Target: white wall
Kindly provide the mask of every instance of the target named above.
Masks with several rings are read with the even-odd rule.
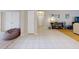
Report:
[[[12,28],[19,28],[20,26],[20,16],[19,11],[7,11],[5,12],[4,13],[4,29],[5,31]]]
[[[27,22],[28,20],[27,15],[27,11],[25,10],[26,11],[21,11],[20,14],[21,20],[20,18],[21,22],[21,34],[22,36],[27,34]]]
[[[77,10],[49,10],[47,12],[46,10],[46,15],[45,19],[46,17],[45,25],[48,26],[49,26],[48,19],[49,18],[50,18],[52,14],[60,14],[60,18],[57,18],[59,22],[61,22],[65,21],[67,25],[71,25],[71,24],[74,20],[75,15],[76,16],[79,16],[79,11]],[[71,16],[67,19],[65,19],[65,14],[69,14]]]
[[[0,10],[0,32],[1,30],[2,25],[1,27],[2,23],[1,24],[2,20],[1,22],[2,19],[2,14]]]
[[[11,11],[1,11],[0,17],[1,16],[2,16],[0,20],[1,21],[1,25],[0,26],[1,26],[1,30],[4,31],[9,30],[7,29],[19,27],[21,28],[21,36],[25,35],[26,33],[27,35],[27,11],[23,10],[19,11],[15,11],[13,10]]]
[[[11,10],[13,11],[2,11],[3,15],[2,13],[2,20],[0,20],[2,23],[2,29],[1,27],[2,31],[5,31],[12,28],[21,27],[21,31],[22,35],[27,34],[27,32],[30,33],[36,33],[37,31],[37,15],[36,11],[29,11],[25,10],[17,11]],[[1,15],[1,14],[0,13],[0,15]]]

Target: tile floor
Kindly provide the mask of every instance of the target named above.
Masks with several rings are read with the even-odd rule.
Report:
[[[13,49],[11,48],[16,49],[75,49],[79,48],[79,42],[76,41],[63,33],[55,29],[53,30],[40,30],[37,35],[27,35],[23,37],[21,37],[21,38],[16,40],[12,43],[5,48],[8,48]]]

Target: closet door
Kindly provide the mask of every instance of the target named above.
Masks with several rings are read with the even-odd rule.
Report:
[[[34,11],[28,11],[28,33],[34,33]]]
[[[37,21],[35,15],[36,17],[36,12],[34,10],[30,10],[29,12],[28,10],[28,33],[36,33],[37,31]]]
[[[5,12],[4,21],[4,29],[7,30],[14,28],[19,28],[20,26],[20,18],[19,11],[7,11]]]

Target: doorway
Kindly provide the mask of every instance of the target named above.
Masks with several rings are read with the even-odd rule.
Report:
[[[37,26],[38,30],[37,28],[38,32],[39,30],[44,28],[44,25],[45,13],[44,11],[37,11]]]

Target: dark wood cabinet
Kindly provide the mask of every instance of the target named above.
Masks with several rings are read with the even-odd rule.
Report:
[[[50,23],[53,30],[54,29],[62,29],[63,27],[63,23],[59,22],[54,22],[56,23]]]

